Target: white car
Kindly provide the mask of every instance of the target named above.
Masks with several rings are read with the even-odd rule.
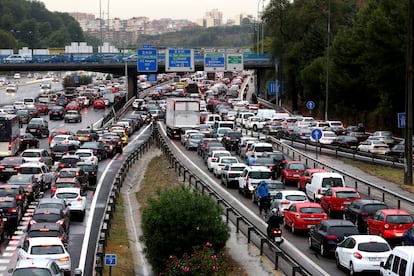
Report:
[[[91,149],[79,149],[75,151],[74,155],[75,155],[79,156],[82,161],[83,162],[97,166],[98,164],[98,157],[94,155],[93,150]]]
[[[40,162],[44,163],[50,168],[53,164],[53,160],[51,156],[47,150],[45,149],[25,149],[21,154],[25,162]]]
[[[218,179],[221,175],[221,169],[225,167],[228,164],[232,164],[239,163],[237,157],[229,156],[223,156],[219,158],[219,159],[215,164],[213,167],[213,172],[214,176],[218,177]]]
[[[370,271],[375,271],[379,272],[380,268],[380,263],[386,261],[391,252],[391,247],[385,239],[376,235],[353,235],[347,237],[337,245],[335,252],[336,264],[349,270],[350,275],[354,275],[358,273]]]
[[[337,137],[337,135],[332,131],[328,131],[322,130],[322,135],[320,139],[319,138],[319,143],[322,144],[332,144],[335,140]],[[310,140],[313,142],[317,142],[311,135]]]
[[[79,215],[81,220],[83,221],[86,211],[86,196],[83,195],[80,188],[57,188],[53,196],[53,198],[57,198],[65,200],[69,206],[69,208],[71,215]]]
[[[23,245],[19,248],[18,253],[18,260],[43,259],[50,259],[55,261],[58,266],[66,272],[70,273],[71,269],[71,259],[69,254],[59,237],[35,237],[33,238],[29,238],[24,240]]]
[[[56,145],[59,144],[63,144],[74,145],[78,147],[80,146],[81,142],[74,137],[73,135],[69,135],[61,134],[62,135],[58,135],[54,136],[50,144],[50,148],[52,148]]]
[[[190,134],[194,133],[198,133],[199,131],[200,130],[192,129],[186,129],[181,135],[180,140],[182,145],[185,146],[188,138]]]
[[[307,202],[309,201],[306,195],[303,191],[293,190],[283,190],[278,192],[277,192],[272,201],[272,207],[270,208],[277,208],[281,211],[285,209],[288,209],[293,202]]]
[[[218,150],[216,151],[212,151],[211,154],[212,155],[207,158],[207,166],[208,170],[212,172],[213,171],[213,167],[218,161],[219,157],[224,156],[231,156],[231,154],[229,151],[225,150]]]
[[[361,142],[357,149],[359,151],[360,151],[377,154],[384,154],[390,151],[390,150],[389,146],[385,143],[379,140],[368,140]]]
[[[260,130],[263,129],[266,122],[260,117],[256,116],[250,116],[244,123],[244,127],[247,129],[251,129],[254,131]]]
[[[12,270],[12,276],[33,275],[41,275],[60,276],[64,276],[64,270],[61,269],[54,260],[48,259],[42,259],[32,259],[28,260],[24,259],[18,261],[15,266]],[[11,272],[11,270],[8,271]]]

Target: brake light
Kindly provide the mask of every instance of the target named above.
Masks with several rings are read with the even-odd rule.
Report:
[[[77,200],[78,202],[82,202],[83,201],[82,197],[78,197]]]
[[[16,198],[16,200],[22,200],[23,198],[23,196],[22,195],[18,195],[14,198]]]
[[[326,238],[326,239],[331,240],[336,240],[337,238],[337,236],[335,235],[328,235]]]
[[[58,261],[63,262],[68,262],[69,261],[69,257],[67,255],[66,257],[60,258],[59,257]]]
[[[51,191],[52,195],[55,193],[57,188],[55,186],[51,188]]]
[[[17,213],[17,208],[8,208],[8,213]]]
[[[390,225],[388,224],[384,224],[383,228],[385,229],[389,229]]]
[[[362,212],[361,215],[364,216],[368,216],[370,214],[367,212]]]
[[[91,161],[94,161],[95,159],[94,155],[91,159]]]
[[[31,186],[30,184],[26,186],[28,190],[29,189],[32,189],[33,188],[32,185]]]
[[[317,194],[321,194],[321,190],[320,187],[317,191]]]
[[[358,259],[362,259],[362,255],[358,252],[354,252],[353,255],[354,257]]]
[[[217,160],[217,158],[213,157],[211,159],[212,162],[216,162]]]
[[[1,170],[5,169],[5,166],[1,165],[0,167],[0,171]]]
[[[283,200],[279,203],[283,205],[284,204],[290,204],[290,201],[288,200]]]
[[[20,170],[20,166],[15,166],[14,169],[16,170]]]

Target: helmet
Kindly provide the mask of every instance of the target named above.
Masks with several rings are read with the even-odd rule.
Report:
[[[272,208],[271,211],[272,214],[277,214],[279,210],[277,209],[279,208]]]

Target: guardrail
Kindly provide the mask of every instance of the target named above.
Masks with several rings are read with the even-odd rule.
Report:
[[[118,197],[122,186],[128,172],[132,165],[144,155],[149,149],[152,146],[154,139],[153,131],[152,134],[131,153],[124,161],[122,165],[118,171],[111,185],[111,191],[106,203],[105,212],[99,227],[100,231],[98,237],[97,246],[95,252],[95,259],[94,270],[97,275],[102,275],[103,271],[104,262],[105,254],[105,248],[107,244],[107,239],[109,236],[109,232]]]
[[[158,133],[158,128],[154,127],[155,139],[157,145],[167,157],[172,167],[179,175],[183,177],[183,181],[204,193],[214,197],[218,204],[222,205],[224,210],[224,215],[228,224],[230,220],[236,227],[236,233],[242,232],[247,237],[248,243],[252,243],[260,249],[260,254],[267,257],[274,265],[274,270],[282,269],[287,275],[313,275],[296,260],[288,254],[280,249],[277,245],[272,242],[267,238],[267,234],[263,232],[228,202],[224,199],[201,178],[197,174],[197,173],[186,167],[173,153],[169,147],[165,137]]]

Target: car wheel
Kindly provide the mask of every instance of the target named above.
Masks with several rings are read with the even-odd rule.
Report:
[[[313,247],[312,238],[309,236],[308,239],[308,246],[311,250]]]
[[[338,254],[336,253],[335,252],[335,256],[336,266],[339,270],[341,267]]]
[[[331,206],[328,206],[327,213],[328,217],[332,217],[332,211],[330,207]]]
[[[251,199],[252,199],[252,203],[255,204],[256,202],[256,200],[254,194],[252,194]],[[259,204],[258,203],[258,205],[259,205]]]
[[[369,228],[370,227],[367,227],[366,232],[367,235],[370,235],[371,234]]]
[[[326,254],[323,242],[321,242],[320,247],[320,254],[321,256],[325,256]]]
[[[352,261],[350,264],[349,271],[349,275],[356,275],[356,271],[355,273],[354,268]]]
[[[295,234],[296,231],[295,228],[293,221],[291,225],[291,230],[292,234]]]
[[[83,221],[85,216],[85,210],[83,210],[80,216],[80,220]]]
[[[257,125],[253,125],[253,131],[255,131],[256,133],[257,129]]]

